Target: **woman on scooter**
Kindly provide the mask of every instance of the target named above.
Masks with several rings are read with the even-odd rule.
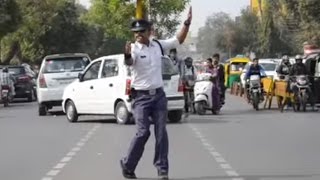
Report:
[[[213,60],[210,58],[209,57],[206,61],[206,73],[208,73],[212,74],[212,76],[211,80],[213,84],[212,91],[212,103],[213,105],[212,110],[213,114],[217,114],[220,110],[221,106],[220,101],[220,96],[219,79],[219,75],[218,70],[219,72],[219,66],[213,64]]]

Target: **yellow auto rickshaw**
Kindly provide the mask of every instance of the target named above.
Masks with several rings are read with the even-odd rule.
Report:
[[[240,75],[243,69],[248,62],[250,62],[250,59],[246,57],[235,57],[226,61],[225,66],[224,64],[225,72],[225,86],[226,88],[230,88],[232,86],[233,82],[240,82]]]

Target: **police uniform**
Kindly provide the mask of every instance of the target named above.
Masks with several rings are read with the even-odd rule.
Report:
[[[167,101],[165,93],[163,89],[162,70],[162,52],[161,48],[164,50],[168,50],[174,48],[179,45],[179,40],[175,37],[167,40],[156,40],[158,41],[150,40],[149,46],[136,42],[131,45],[131,56],[134,63],[130,66],[132,71],[132,89],[131,93],[133,101],[132,105],[133,113],[137,128],[137,132],[133,138],[127,156],[121,160],[121,164],[122,168],[133,174],[140,159],[143,153],[145,145],[150,135],[150,122],[149,117],[151,117],[154,123],[156,143],[155,148],[154,164],[160,174],[162,173],[167,174],[168,172],[168,137],[166,128],[167,114]],[[150,27],[149,21],[141,20],[137,20],[132,23],[131,31],[139,31],[144,30]]]

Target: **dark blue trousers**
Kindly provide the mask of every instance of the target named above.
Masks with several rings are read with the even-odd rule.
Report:
[[[134,172],[139,161],[143,154],[145,145],[150,135],[150,130],[149,130],[151,122],[148,117],[151,117],[154,123],[154,132],[156,141],[155,143],[154,166],[160,171],[164,171],[168,172],[168,137],[166,128],[167,116],[167,101],[165,93],[162,89],[156,91],[156,95],[150,95],[149,93],[136,91],[136,96],[134,98],[132,106],[133,110],[133,114],[136,124],[137,132],[132,140],[127,156],[122,160],[126,168],[131,171]]]

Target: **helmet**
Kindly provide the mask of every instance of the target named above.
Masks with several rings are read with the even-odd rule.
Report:
[[[189,62],[192,63],[193,61],[193,60],[191,57],[187,57],[185,60],[185,62]]]
[[[295,60],[303,60],[303,59],[302,55],[296,55],[295,58]]]
[[[6,67],[4,67],[2,71],[6,73],[8,73],[8,68]]]
[[[285,54],[282,58],[282,60],[289,60],[289,57],[286,55]]]

